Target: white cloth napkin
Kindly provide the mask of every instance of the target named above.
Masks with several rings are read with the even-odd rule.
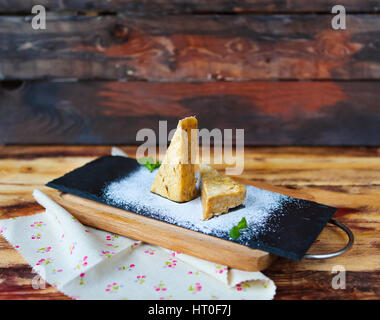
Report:
[[[260,272],[249,272],[233,269],[183,254],[107,232],[84,226],[67,211],[39,190],[35,190],[33,194],[37,202],[45,208],[45,212],[29,216],[0,220],[0,234],[17,249],[38,274],[31,284],[38,289],[41,284],[39,277],[73,299],[198,299],[204,300],[217,299],[273,299],[276,289],[275,283]]]
[[[0,221],[0,233],[14,246],[41,277],[64,294],[75,299],[242,299],[273,299],[276,287],[273,282],[260,272],[248,272],[232,269],[176,252],[171,251],[107,232],[84,226],[64,209],[39,190],[35,190],[33,194],[37,202],[44,206],[47,211],[36,215],[14,218]]]

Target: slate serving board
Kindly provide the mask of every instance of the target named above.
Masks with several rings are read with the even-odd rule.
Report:
[[[174,220],[165,218],[154,204],[150,191],[150,184],[146,185],[147,199],[150,195],[150,202],[137,204],[131,198],[131,202],[117,203],[105,197],[104,192],[109,184],[128,178],[143,169],[150,174],[148,170],[139,165],[135,159],[116,156],[106,156],[95,160],[63,176],[48,183],[47,185],[60,191],[136,213],[151,218],[199,232],[243,245],[253,249],[257,249],[290,259],[301,260],[329,220],[336,213],[336,208],[310,201],[283,196],[280,205],[272,209],[265,223],[268,227],[256,230],[251,238],[241,237],[234,240],[229,237],[229,230],[220,231],[214,234],[209,230],[197,229],[197,225],[178,223]],[[250,208],[249,204],[238,208],[227,214],[232,216],[239,214],[239,210],[243,210],[248,217]],[[247,186],[247,200],[251,193],[256,196],[260,194],[258,188]],[[223,215],[213,219],[228,219]],[[280,194],[260,190],[277,196]],[[165,199],[170,207],[172,201]],[[190,204],[184,203],[179,206],[185,206]],[[153,179],[156,172],[151,173]],[[163,199],[158,196],[161,204]],[[250,226],[248,224],[248,235]]]

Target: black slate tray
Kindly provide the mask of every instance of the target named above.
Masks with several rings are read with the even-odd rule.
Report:
[[[290,197],[286,197],[281,206],[274,211],[268,223],[276,224],[275,230],[268,229],[259,233],[247,242],[241,243],[239,238],[234,240],[229,237],[228,229],[223,235],[206,234],[213,236],[217,236],[223,239],[239,243],[255,249],[266,251],[279,256],[299,261],[306,253],[327,223],[337,210],[336,208],[314,202]],[[134,208],[130,206],[118,205],[109,201],[104,197],[103,192],[104,188],[110,183],[123,178],[134,172],[141,167],[135,159],[118,156],[106,156],[95,160],[63,176],[48,183],[47,186],[54,188],[58,190],[91,200],[117,207],[152,218],[162,220],[157,212],[150,212],[148,204]],[[177,225],[175,221],[168,222]],[[149,186],[147,186],[147,192],[149,192]]]

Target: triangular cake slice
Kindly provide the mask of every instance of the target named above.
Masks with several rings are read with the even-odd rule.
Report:
[[[201,189],[201,197],[203,212],[203,218],[206,220],[211,218],[228,212],[229,209],[237,206],[243,203],[246,197],[246,187],[242,184],[238,183],[228,176],[221,174],[215,169],[207,165],[202,164],[200,167]]]
[[[151,187],[151,192],[158,194],[173,201],[180,202],[185,202],[194,199],[197,195],[195,172],[194,163],[194,156],[197,149],[197,119],[194,117],[188,117],[179,121],[177,128],[164,158],[153,183]]]

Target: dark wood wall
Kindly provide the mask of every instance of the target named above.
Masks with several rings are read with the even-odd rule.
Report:
[[[146,0],[92,0],[0,0],[0,143],[19,144],[136,144],[136,132],[143,127],[157,129],[159,120],[169,120],[169,127],[175,127],[178,118],[196,114],[201,128],[244,128],[246,145],[380,145],[380,1],[344,0],[338,2],[347,9],[347,30],[333,30],[331,26],[331,8],[337,1],[323,0],[308,1],[258,0],[233,1],[221,0]],[[30,10],[33,4],[44,4],[49,12],[46,30],[32,30]]]

